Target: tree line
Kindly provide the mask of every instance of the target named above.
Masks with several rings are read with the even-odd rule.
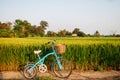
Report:
[[[38,25],[31,25],[31,23],[30,23],[26,20],[24,20],[16,19],[13,25],[11,22],[4,23],[0,22],[0,37],[29,37],[40,36],[44,36],[45,34],[46,27],[48,27],[48,25],[47,21],[42,21],[41,20],[40,25],[36,26]]]
[[[101,36],[98,30],[96,30],[96,31],[93,35],[87,34],[86,34],[78,28],[73,28],[75,29],[71,32],[66,30],[67,29],[60,30],[57,32],[51,31],[47,31],[46,35],[45,33],[45,29],[46,30],[48,26],[48,22],[46,21],[40,21],[40,23],[37,27],[37,25],[33,25],[29,22],[26,20],[24,20],[16,19],[13,24],[10,22],[8,22],[4,23],[0,22],[0,37],[33,37],[37,36],[44,37],[44,36],[51,37],[72,37],[70,36],[77,37],[87,37],[85,36],[99,37]],[[109,35],[112,36],[117,36],[119,37],[120,35]]]

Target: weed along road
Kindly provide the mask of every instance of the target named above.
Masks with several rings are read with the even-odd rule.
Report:
[[[70,77],[66,79],[62,79],[54,76],[53,72],[49,71],[45,72],[47,73],[41,74],[43,73],[38,73],[35,79],[42,79],[40,78],[47,80],[45,79],[50,80],[54,80],[52,79],[59,80],[120,80],[120,71],[113,71],[115,70],[107,71],[86,71],[82,72],[74,70],[73,71]],[[0,79],[23,79],[21,80],[25,79],[25,78],[22,73],[21,71],[3,71],[1,72],[0,73]]]

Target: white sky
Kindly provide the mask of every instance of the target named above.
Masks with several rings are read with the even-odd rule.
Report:
[[[80,28],[80,30],[88,34],[94,34],[97,29],[100,33],[101,34],[114,34],[112,33],[120,34],[120,0],[0,0],[0,21],[3,22],[8,22],[6,21],[14,22],[16,18],[17,19],[26,20],[34,25],[39,25],[40,21],[43,20],[47,21],[49,24],[49,28],[47,28],[47,30],[58,31],[62,29],[67,29],[65,30],[72,31],[75,27]]]

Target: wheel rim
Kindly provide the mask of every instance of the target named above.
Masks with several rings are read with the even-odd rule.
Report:
[[[30,79],[31,78],[35,77],[36,75],[36,69],[34,67],[29,73],[28,70],[33,66],[29,66],[25,67],[24,71],[24,75],[25,77]]]
[[[59,59],[63,67],[63,68],[64,69],[60,70],[58,65],[56,61],[54,64],[54,66],[53,70],[56,75],[57,76],[61,78],[69,77],[70,73],[71,75],[72,69],[71,64],[68,60],[64,59]]]

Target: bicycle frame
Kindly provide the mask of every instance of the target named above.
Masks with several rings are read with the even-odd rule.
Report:
[[[38,58],[38,62],[37,62],[34,64],[32,66],[28,71],[29,72],[31,72],[33,68],[37,66],[38,64],[43,65],[45,60],[45,58],[46,58],[51,55],[54,55],[55,56],[55,60],[56,60],[61,71],[63,68],[60,61],[59,62],[59,58],[62,58],[62,56],[57,56],[57,54],[55,50],[53,48],[53,52],[49,53],[43,57],[41,58],[39,54],[37,54]],[[26,65],[30,65],[32,64],[28,64]]]

